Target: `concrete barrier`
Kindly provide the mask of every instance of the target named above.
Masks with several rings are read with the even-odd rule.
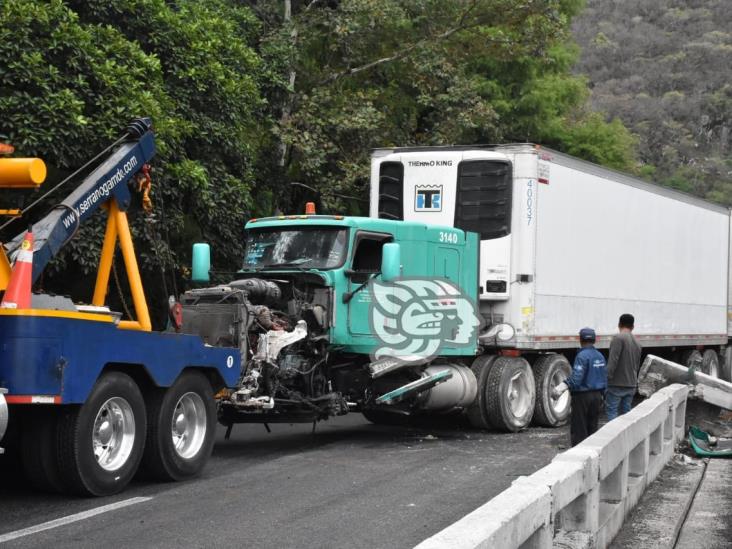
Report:
[[[647,355],[640,369],[638,380],[638,392],[644,396],[649,396],[661,388],[674,383],[690,384],[692,388],[689,397],[699,399],[718,407],[732,410],[732,383],[716,378],[674,362],[652,355]]]
[[[646,486],[652,482],[674,454],[675,444],[683,438],[688,386],[676,384],[664,388],[626,414],[607,424],[579,445],[556,456],[550,464],[529,476],[519,478],[506,490],[457,522],[419,544],[416,549],[466,549],[481,548],[490,549],[597,548],[606,548],[620,529],[626,516],[637,503]]]

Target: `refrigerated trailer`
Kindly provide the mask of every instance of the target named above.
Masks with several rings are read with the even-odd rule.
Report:
[[[576,332],[585,325],[598,331],[597,347],[607,349],[621,313],[631,313],[637,318],[634,333],[644,348],[689,364],[698,363],[706,372],[729,377],[729,360],[724,360],[730,332],[729,314],[730,212],[728,208],[548,149],[529,143],[508,145],[380,148],[372,152],[370,208],[371,217],[420,222],[459,228],[479,234],[479,302],[487,327],[480,340],[498,353],[513,350],[536,361],[549,352],[570,356],[578,346]]]

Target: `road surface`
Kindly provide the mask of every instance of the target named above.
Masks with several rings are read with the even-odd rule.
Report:
[[[1,547],[163,547],[238,547],[257,548],[318,547],[322,548],[369,547],[409,548],[437,532],[507,488],[516,477],[533,473],[566,447],[569,438],[566,429],[532,429],[519,435],[477,431],[447,423],[427,428],[373,426],[357,413],[319,424],[313,436],[310,425],[273,425],[271,435],[260,425],[236,425],[230,440],[224,441],[221,428],[211,461],[200,478],[182,483],[155,483],[136,481],[123,493],[110,498],[82,499],[35,493],[5,479],[0,490],[0,540],[7,539]]]

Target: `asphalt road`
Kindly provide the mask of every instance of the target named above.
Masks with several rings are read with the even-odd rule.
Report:
[[[7,480],[0,489],[0,535],[114,503],[147,496],[151,499],[6,542],[3,547],[171,547],[241,547],[254,548],[317,547],[322,548],[367,547],[409,548],[451,524],[509,486],[517,476],[530,474],[547,463],[569,443],[566,429],[532,429],[519,435],[476,431],[449,423],[422,429],[371,425],[358,413],[319,424],[314,436],[309,425],[273,425],[271,435],[260,425],[236,425],[230,441],[224,441],[222,429],[212,458],[201,477],[184,483],[163,484],[135,482],[121,495],[108,498],[82,499],[34,493],[19,486],[8,486]]]

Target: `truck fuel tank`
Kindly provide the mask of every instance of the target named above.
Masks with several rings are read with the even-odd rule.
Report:
[[[437,385],[420,395],[420,409],[434,411],[448,411],[455,408],[465,408],[472,404],[477,395],[477,379],[469,367],[459,364],[449,363],[445,364],[432,365],[426,368],[423,375],[430,375],[443,370],[450,370],[452,376],[444,382]]]

